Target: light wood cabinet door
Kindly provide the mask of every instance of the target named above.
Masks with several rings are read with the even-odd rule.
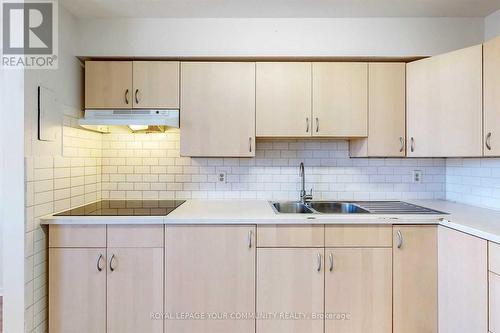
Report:
[[[325,285],[325,333],[392,333],[392,249],[388,248],[326,248]],[[330,317],[330,314],[345,314],[347,318]]]
[[[487,241],[444,227],[438,227],[438,252],[439,282],[438,286],[439,294],[439,333],[470,332],[488,332],[488,254]]]
[[[436,226],[393,226],[394,235],[393,256],[393,333],[436,333],[438,329],[438,288],[437,230]]]
[[[482,45],[479,45],[407,64],[407,155],[413,157],[469,157],[482,156]]]
[[[312,129],[311,108],[311,63],[277,62],[272,62],[268,63],[256,63],[256,135],[260,137],[310,137]]]
[[[132,80],[132,61],[85,61],[85,108],[94,108],[98,109],[103,108],[132,108],[133,87]]]
[[[255,333],[255,322],[250,315],[248,319],[232,317],[231,314],[254,314],[255,307],[255,226],[226,226],[166,226],[166,268],[165,291],[165,313],[210,314],[227,315],[227,318],[221,317],[207,317],[203,320],[190,319],[180,320],[165,320],[166,332],[185,333],[195,332],[200,333]]]
[[[163,319],[151,319],[151,313],[163,313],[163,284],[164,280],[163,271],[163,248],[108,248],[107,307],[107,333],[145,332],[158,333],[163,333]]]
[[[325,231],[324,225],[257,225],[257,247],[324,247]]]
[[[180,72],[180,62],[158,61],[133,61],[133,108],[179,108],[179,94]]]
[[[496,333],[500,332],[500,275],[494,274],[496,273],[489,272],[489,331],[492,333]]]
[[[484,151],[484,156],[500,156],[500,37],[498,37],[485,43],[483,51],[484,52],[483,59],[484,87],[484,139],[485,140]]]
[[[257,252],[257,313],[266,313],[278,314],[277,318],[257,318],[257,333],[287,333],[294,332],[323,333],[323,322],[322,316],[324,312],[324,276],[323,261],[324,249],[300,248],[259,248]],[[280,318],[279,313],[290,314],[296,314],[302,317],[294,318]]]
[[[255,63],[249,63],[185,62],[181,64],[181,85],[180,150],[181,156],[230,157],[250,157],[255,156]]]
[[[326,63],[313,63],[312,86],[313,93],[312,97],[313,121],[312,136],[333,137],[366,137],[368,134],[368,63],[349,63],[345,62],[333,63]]]
[[[106,248],[49,248],[49,255],[49,326],[48,330],[52,333],[84,333],[89,332],[106,333]]]
[[[369,63],[368,68],[369,74],[368,91],[368,138],[363,139],[351,140],[350,145],[350,153],[351,157],[401,157],[405,156],[405,145],[406,133],[405,122],[406,100],[406,67],[405,63]]]

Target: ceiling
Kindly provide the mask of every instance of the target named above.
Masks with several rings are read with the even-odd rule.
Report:
[[[484,17],[500,9],[500,0],[252,0],[110,0],[60,0],[60,3],[76,16],[86,18],[132,17],[143,18],[274,18],[292,17],[297,18],[362,17]]]

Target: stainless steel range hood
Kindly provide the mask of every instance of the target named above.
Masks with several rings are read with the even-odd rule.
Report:
[[[170,127],[179,128],[179,110],[175,109],[126,109],[112,110],[86,109],[84,118],[79,120],[79,125],[85,128],[102,132],[109,132],[109,127],[120,126],[126,126],[133,131],[146,131],[152,128],[160,129],[166,127]]]

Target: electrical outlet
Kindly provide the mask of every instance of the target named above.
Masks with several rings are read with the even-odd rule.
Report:
[[[422,183],[423,181],[423,171],[421,170],[413,170],[413,183]]]
[[[225,171],[219,171],[217,175],[219,177],[217,178],[219,183],[226,183],[227,181],[227,172]]]

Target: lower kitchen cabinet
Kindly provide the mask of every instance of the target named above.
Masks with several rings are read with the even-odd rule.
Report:
[[[163,283],[164,279],[163,268],[163,248],[108,248],[107,297],[107,333],[123,333],[128,332],[133,333],[138,332],[163,333],[163,319],[152,319],[151,314],[156,313],[163,314]]]
[[[489,272],[489,332],[494,333],[500,333],[500,276],[492,272]]]
[[[191,316],[206,315],[205,320],[199,320],[193,317],[167,319],[165,322],[166,332],[177,333],[255,333],[255,321],[251,316],[255,311],[255,226],[226,226],[222,225],[202,226],[184,226],[174,225],[166,227],[166,247],[165,312],[169,314],[183,313]],[[240,315],[250,315],[248,319],[235,317]]]
[[[326,250],[325,285],[325,333],[392,333],[392,252],[391,248],[330,248]]]
[[[489,253],[489,322],[489,331],[492,333],[500,333],[500,244],[489,242],[488,247],[489,245],[488,255]]]
[[[116,333],[135,333],[140,332],[163,333],[163,320],[151,320],[152,313],[163,313],[164,253],[163,246],[154,248],[142,247],[136,244],[153,244],[156,237],[151,237],[151,229],[159,229],[155,226],[101,226],[95,227],[50,225],[49,230],[49,332],[54,333]],[[110,247],[110,242],[121,243],[123,247]],[[120,233],[122,237],[107,236]],[[81,247],[70,247],[76,243]],[[92,247],[98,244],[104,247]],[[163,225],[158,231],[163,232]],[[137,236],[131,237],[132,231]]]
[[[257,252],[257,314],[269,314],[276,315],[276,317],[262,318],[257,318],[257,333],[288,333],[292,332],[323,333],[324,293],[324,249],[312,248],[259,248]]]
[[[488,332],[488,254],[487,241],[464,233],[440,226],[438,230],[438,252],[439,282],[438,286],[439,294],[439,333],[470,332]]]
[[[106,248],[49,248],[49,333],[82,333],[87,332],[98,333],[106,333]]]
[[[393,333],[437,333],[438,329],[438,277],[437,226],[406,226],[394,225],[393,230],[394,241],[393,250]]]

